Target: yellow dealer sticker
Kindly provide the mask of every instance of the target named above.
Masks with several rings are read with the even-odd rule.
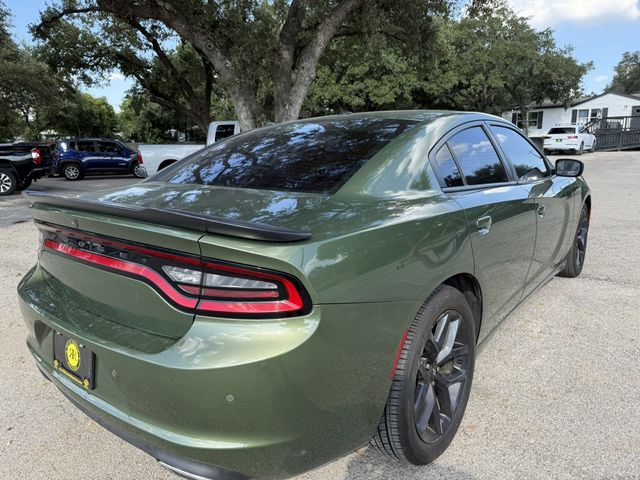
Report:
[[[77,373],[80,366],[80,352],[79,347],[76,341],[70,338],[66,343],[65,348],[65,355],[66,361],[70,369]]]

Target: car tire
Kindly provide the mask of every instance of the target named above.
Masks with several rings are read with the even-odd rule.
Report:
[[[140,169],[143,168],[138,162],[133,168],[132,173],[133,171],[133,175],[137,178],[146,178],[146,175],[142,175],[144,174],[140,173]]]
[[[81,167],[74,163],[70,163],[63,166],[62,173],[66,180],[73,181],[80,180],[84,177],[84,173]]]
[[[580,145],[579,149],[576,150],[576,155],[580,156],[581,155],[583,154],[584,150],[584,143],[583,141]]]
[[[562,277],[573,278],[578,276],[582,271],[586,254],[589,225],[589,215],[586,203],[582,208],[577,229],[572,246],[565,258],[565,263],[564,268],[557,274]]]
[[[424,465],[433,461],[444,452],[453,439],[461,422],[470,392],[475,361],[476,330],[471,308],[462,292],[450,286],[441,284],[423,304],[406,334],[406,338],[402,346],[386,406],[376,432],[370,443],[383,453],[395,459],[417,465]]]
[[[16,191],[18,182],[16,176],[14,172],[8,169],[0,168],[0,196],[7,196],[12,194]]]

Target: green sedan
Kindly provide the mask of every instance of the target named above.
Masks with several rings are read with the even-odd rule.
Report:
[[[192,155],[133,186],[69,197],[27,192],[41,239],[38,261],[17,287],[28,332],[27,344],[39,369],[72,403],[109,430],[152,455],[165,468],[191,479],[284,478],[303,472],[344,455],[368,443],[395,460],[421,465],[434,461],[450,444],[461,422],[470,393],[477,345],[521,302],[557,274],[573,278],[583,270],[592,200],[578,160],[562,159],[553,166],[512,124],[491,115],[451,112],[403,111],[332,116],[274,125],[240,134]]]

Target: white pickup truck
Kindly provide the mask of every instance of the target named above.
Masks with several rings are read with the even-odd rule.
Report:
[[[181,159],[204,148],[204,147],[222,140],[233,135],[240,133],[240,124],[236,121],[217,121],[211,123],[208,128],[206,144],[139,144],[136,146],[143,159],[145,167],[149,176],[154,174]]]

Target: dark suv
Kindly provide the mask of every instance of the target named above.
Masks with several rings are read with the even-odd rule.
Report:
[[[0,196],[10,195],[16,191],[28,188],[31,183],[49,172],[52,167],[57,163],[57,154],[55,142],[20,142],[22,143],[6,144],[0,145]]]
[[[106,174],[131,174],[142,179],[147,176],[142,157],[140,153],[130,148],[120,141],[111,139],[80,138],[80,139],[63,140],[58,143],[58,150],[59,158],[56,171],[68,180],[80,180],[87,174],[101,173]]]

